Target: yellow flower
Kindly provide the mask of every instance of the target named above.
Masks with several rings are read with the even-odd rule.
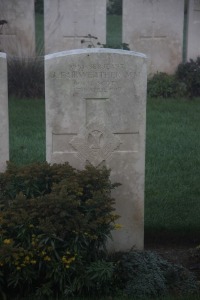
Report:
[[[121,229],[123,226],[120,224],[117,223],[114,225],[114,229],[118,230],[116,229]]]
[[[27,255],[25,258],[25,261],[29,261],[30,259],[29,255],[28,257]]]
[[[71,267],[68,265],[66,265],[65,268],[68,269]]]
[[[2,242],[7,245],[8,245],[12,243],[12,240],[10,239],[6,239]]]
[[[31,260],[31,262],[30,260],[31,264],[36,264],[36,260]]]
[[[65,256],[64,255],[61,259],[63,263],[64,264],[68,266],[74,261],[75,261],[75,256],[71,257],[68,257],[68,258]]]
[[[49,256],[45,256],[44,259],[46,261],[51,261],[51,258]]]

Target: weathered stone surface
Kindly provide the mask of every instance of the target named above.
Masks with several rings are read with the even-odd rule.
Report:
[[[191,0],[189,1],[188,12],[188,28],[187,33],[188,31],[187,42],[187,59],[196,59],[199,55],[200,57],[200,0]]]
[[[7,78],[7,65],[6,54],[0,52],[0,121],[1,119],[0,126],[0,172],[1,172],[5,171],[6,167],[6,163],[9,159],[9,140],[8,119],[8,99]]]
[[[76,168],[82,168],[88,163],[98,167],[106,164],[112,170],[111,177],[113,182],[119,182],[123,184],[113,194],[117,201],[116,205],[117,211],[121,216],[122,229],[113,233],[114,242],[109,247],[113,250],[127,250],[134,246],[139,249],[143,248],[144,177],[145,149],[145,122],[146,100],[146,83],[147,79],[146,68],[146,60],[143,54],[122,50],[100,49],[86,49],[62,52],[45,56],[46,109],[46,139],[47,161],[51,163],[62,163],[67,161]]]
[[[104,44],[106,43],[106,0],[44,0],[45,22],[45,53],[47,54],[67,50],[85,48],[92,44],[97,45],[97,42]],[[88,34],[98,38],[98,40],[93,38],[87,38]],[[84,39],[84,43],[80,42]]]
[[[173,73],[177,66],[182,60],[183,32],[184,10],[184,0],[128,0],[123,0],[123,42],[128,43],[131,50],[138,51],[147,54],[148,58],[148,73],[164,72]]]
[[[7,23],[0,25],[0,50],[9,54],[17,56],[31,56],[35,54],[35,27],[34,4],[34,0],[0,0],[0,20],[5,20]]]

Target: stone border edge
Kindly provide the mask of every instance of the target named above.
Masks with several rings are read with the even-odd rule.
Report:
[[[6,58],[7,57],[6,53],[2,52],[0,52],[0,58]]]
[[[143,58],[145,58],[146,60],[147,56],[145,54],[133,51],[123,50],[119,49],[101,48],[86,48],[82,49],[78,49],[66,51],[57,52],[52,54],[49,54],[45,55],[45,60],[62,57],[70,55],[75,55],[91,53],[109,53],[125,55],[135,56]]]

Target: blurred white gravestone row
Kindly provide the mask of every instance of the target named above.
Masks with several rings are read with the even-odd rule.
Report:
[[[6,163],[9,159],[9,138],[8,117],[8,98],[7,77],[7,63],[6,54],[0,52],[0,121],[1,119],[0,126],[0,172],[1,172],[5,171],[6,167]]]
[[[61,51],[74,49],[87,48],[89,45],[96,46],[99,41],[102,45],[106,43],[106,0],[45,0],[44,3],[45,44],[45,53],[47,54]],[[97,40],[93,37],[99,38]],[[92,37],[88,37],[89,34]]]
[[[183,38],[184,7],[184,0],[128,0],[123,0],[123,42],[128,43],[131,50],[138,51],[147,54],[148,58],[148,73],[152,74],[159,72],[173,73],[178,65],[182,60]]]
[[[127,250],[134,246],[139,249],[143,249],[143,224],[144,202],[144,176],[145,154],[146,86],[147,80],[145,55],[129,51],[105,49],[81,49],[46,55],[45,60],[46,117],[46,149],[47,161],[51,163],[63,163],[67,161],[74,167],[80,169],[89,164],[98,167],[105,165],[111,169],[111,178],[113,182],[119,182],[123,185],[114,192],[117,212],[121,217],[120,222],[124,228],[113,234],[113,242],[108,246],[112,250]]]
[[[0,51],[5,52],[11,55],[24,57],[35,55],[35,21],[34,0],[1,0],[0,3]]]
[[[184,0],[123,0],[123,42],[128,44],[131,50],[141,52],[147,54],[148,58],[148,73],[164,72],[172,74],[182,59],[183,43],[184,7]],[[89,46],[96,47],[100,44],[106,44],[106,8],[109,3],[107,0],[44,0],[44,17],[45,53],[48,54],[67,50],[85,48]],[[34,0],[0,0],[0,51],[16,56],[34,56],[35,52],[35,21]],[[195,59],[200,53],[200,0],[189,0],[188,5],[188,17],[186,45],[187,59],[191,58]]]

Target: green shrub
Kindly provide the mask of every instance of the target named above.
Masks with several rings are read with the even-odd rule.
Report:
[[[176,71],[176,76],[180,82],[184,83],[185,84],[187,93],[189,97],[199,97],[200,95],[200,57],[196,57],[198,58],[195,60],[190,59],[190,61],[185,63],[181,63],[178,67]]]
[[[171,75],[161,72],[159,73],[154,74],[152,78],[148,79],[147,92],[147,93],[149,97],[160,97],[167,98],[172,97],[183,96],[186,88],[184,84],[179,83],[175,76],[176,75]]]
[[[67,163],[62,165],[56,164],[51,165],[47,163],[36,163],[20,167],[8,162],[7,169],[4,173],[0,173],[0,199],[15,199],[19,194],[23,194],[27,199],[33,198],[47,194],[51,193],[53,184],[59,183],[64,179],[73,180],[76,173],[74,169]]]
[[[1,176],[0,227],[1,234],[0,241],[0,289],[6,294],[19,294],[20,297],[33,294],[39,298],[43,296],[55,298],[60,296],[77,294],[106,292],[113,273],[113,264],[106,261],[106,254],[105,245],[110,233],[115,227],[115,222],[118,217],[114,212],[114,200],[111,196],[111,190],[119,184],[112,184],[109,179],[110,171],[105,168],[99,169],[89,166],[85,170],[79,171],[74,169],[67,164],[63,165],[56,165],[41,164],[19,168],[12,166]],[[99,282],[94,282],[97,277]]]
[[[113,14],[118,15],[122,15],[122,0],[109,0],[108,8],[107,9],[107,13],[111,15]]]
[[[9,94],[17,97],[26,98],[44,98],[44,62],[42,57],[24,58],[26,57],[8,57],[8,90]]]
[[[43,14],[44,10],[44,2],[43,4],[44,0],[36,0],[35,3],[35,12],[39,14]]]
[[[167,261],[158,255],[154,252],[148,251],[134,251],[123,255],[121,259],[118,262],[118,266],[116,270],[118,287],[123,290],[124,296],[133,296],[139,299],[143,299],[146,297],[153,297],[153,299],[158,296],[171,294],[181,295],[189,293],[194,293],[198,291],[198,285],[194,275],[182,266],[175,265]]]

